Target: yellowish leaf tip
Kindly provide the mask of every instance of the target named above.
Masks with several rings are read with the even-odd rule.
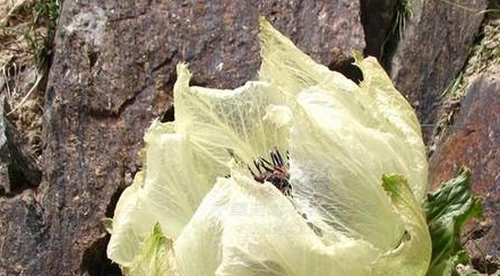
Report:
[[[188,68],[188,67],[187,63],[181,62],[182,63],[178,63],[176,68],[177,76],[177,80],[174,86],[174,91],[179,85],[182,86],[189,86],[189,82],[191,77],[191,74]]]

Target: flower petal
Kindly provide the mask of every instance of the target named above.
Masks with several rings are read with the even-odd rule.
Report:
[[[411,189],[417,200],[422,203],[427,191],[427,179],[428,169],[427,158],[421,132],[420,125],[413,109],[399,91],[397,91],[388,75],[375,58],[371,57],[363,59],[357,56],[356,64],[363,71],[364,81],[360,84],[362,93],[360,97],[365,105],[370,105],[367,109],[373,119],[378,120],[377,127],[380,131],[391,134],[390,142],[394,148],[399,148],[398,155],[404,164],[404,168],[400,167],[397,171],[387,173],[396,173],[404,175],[407,179]]]
[[[107,250],[109,258],[123,266],[129,266],[133,259],[139,251],[142,242],[156,223],[160,223],[165,235],[170,238],[175,239],[186,225],[206,194],[211,188],[215,176],[199,167],[192,153],[186,135],[171,133],[172,128],[155,120],[145,136],[146,145],[145,150],[144,170],[136,175],[133,185],[127,188],[121,196],[116,208],[113,220],[112,235]]]
[[[295,113],[296,98],[299,94],[319,88],[334,94],[333,104],[347,111],[352,118],[362,124],[384,133],[391,134],[387,138],[394,148],[398,148],[398,162],[402,162],[396,171],[388,171],[384,173],[398,173],[406,176],[417,199],[423,202],[427,187],[427,172],[428,168],[425,150],[421,135],[420,125],[413,109],[406,100],[396,89],[384,70],[374,57],[363,59],[359,54],[355,54],[356,65],[361,69],[364,79],[359,86],[338,72],[330,71],[327,67],[317,63],[299,49],[286,37],[273,28],[271,24],[261,17],[261,30],[260,34],[262,62],[259,74],[260,80],[270,83],[279,94],[286,95],[286,102]],[[335,118],[324,118],[326,123]]]
[[[271,120],[265,120],[268,105],[280,104],[279,97],[266,82],[247,82],[244,86],[231,90],[222,90],[197,87],[189,87],[190,74],[185,65],[181,64],[177,68],[179,78],[174,88],[176,127],[177,132],[189,134],[193,147],[200,157],[208,158],[215,167],[212,170],[222,172],[218,175],[227,174],[229,161],[235,156],[245,163],[250,163],[259,156],[266,156],[275,147],[285,150],[288,133],[288,128],[277,124],[278,122]]]
[[[427,162],[418,122],[413,109],[393,86],[388,76],[374,58],[362,59],[356,56],[356,62],[362,71],[365,79],[359,86],[342,75],[316,63],[271,26],[267,21],[261,19],[261,48],[263,58],[259,79],[267,81],[283,94],[287,95],[287,102],[293,111],[295,119],[290,149],[292,161],[291,177],[296,199],[314,224],[331,234],[328,238],[334,241],[339,230],[351,236],[364,238],[385,251],[397,245],[403,229],[398,217],[394,214],[385,194],[378,184],[381,175],[385,173],[398,173],[408,177],[410,185],[418,200],[422,201],[426,190]]]
[[[293,106],[295,97],[300,92],[312,86],[325,83],[335,85],[337,89],[351,91],[358,87],[355,83],[345,78],[341,73],[329,70],[327,67],[317,63],[311,58],[294,45],[292,41],[279,32],[266,20],[262,17],[260,20],[260,31],[259,35],[260,41],[262,62],[259,73],[259,80],[268,82],[275,88],[273,93],[279,93],[286,96],[287,103]]]
[[[393,210],[385,193],[378,183],[382,174],[393,171],[406,164],[400,162],[398,151],[390,142],[391,134],[382,132],[368,125],[355,114],[363,109],[354,105],[344,106],[342,98],[349,97],[348,92],[338,91],[332,92],[316,88],[310,91],[305,91],[298,96],[298,102],[303,111],[298,114],[292,130],[290,152],[292,158],[290,171],[294,197],[299,205],[313,223],[324,230],[332,241],[338,231],[352,237],[367,240],[383,251],[388,250],[397,245],[402,234],[401,223]]]
[[[323,242],[306,223],[288,199],[269,183],[260,184],[249,178],[237,174],[230,179],[219,178],[217,183],[202,204],[175,244],[175,249],[178,259],[180,272],[185,276],[194,275],[305,275],[367,275],[370,270],[370,265],[377,257],[379,252],[368,243],[364,241],[345,238],[340,242],[327,246]]]

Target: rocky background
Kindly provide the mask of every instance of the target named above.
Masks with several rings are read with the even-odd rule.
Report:
[[[263,15],[317,61],[358,81],[363,76],[350,64],[352,50],[359,50],[379,58],[397,86],[415,108],[421,121],[430,159],[430,189],[453,177],[461,165],[471,167],[473,174],[473,190],[485,198],[485,218],[469,225],[463,239],[473,258],[474,268],[485,274],[492,274],[499,268],[500,242],[500,22],[500,3],[496,0],[255,0],[188,1],[180,0],[129,1],[67,0],[0,0],[0,210],[0,275],[120,275],[120,270],[106,258],[105,249],[108,239],[102,223],[102,218],[111,216],[118,197],[141,165],[138,160],[144,130],[155,117],[167,121],[173,119],[172,87],[176,77],[174,67],[179,61],[187,61],[194,74],[193,84],[222,88],[234,88],[255,77],[259,66],[258,15]]]

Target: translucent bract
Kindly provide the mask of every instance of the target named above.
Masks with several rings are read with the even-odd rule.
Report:
[[[233,90],[221,90],[189,86],[190,74],[185,63],[177,66],[178,79],[174,86],[175,122],[165,124],[155,120],[145,135],[144,168],[135,177],[134,183],[122,194],[115,211],[107,253],[129,275],[178,275],[182,276],[239,275],[425,275],[430,257],[430,238],[420,206],[426,191],[427,165],[419,124],[411,107],[395,88],[376,59],[356,57],[356,64],[362,71],[364,80],[358,85],[342,75],[316,63],[262,19],[260,33],[262,64],[258,79]],[[258,158],[267,155],[275,148],[289,153],[289,181],[293,188],[291,197],[284,196],[272,183],[255,181],[246,166]]]

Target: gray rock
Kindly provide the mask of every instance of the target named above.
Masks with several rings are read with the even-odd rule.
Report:
[[[6,117],[6,102],[4,96],[0,96],[0,195],[4,194],[9,195],[15,192],[20,191],[28,187],[32,187],[38,185],[41,179],[41,172],[34,158],[21,150],[20,139],[13,126]]]
[[[8,122],[6,121],[4,109],[5,101],[4,97],[0,95],[0,194],[3,193],[7,194],[11,192],[11,187],[9,175],[10,159],[10,150],[8,142],[8,133],[7,126]]]
[[[44,254],[41,250],[44,239],[43,211],[40,205],[36,203],[34,192],[30,188],[11,198],[0,197],[0,275],[46,275],[40,272],[33,274],[32,266],[37,258],[43,258]]]
[[[472,42],[485,15],[478,12],[487,8],[488,0],[413,0],[412,5],[412,16],[406,20],[404,36],[398,45],[389,64],[391,76],[396,86],[407,98],[416,109],[422,124],[435,124],[437,114],[440,104],[440,96],[462,68],[466,60],[468,47]],[[426,133],[430,133],[432,128],[425,127]]]

